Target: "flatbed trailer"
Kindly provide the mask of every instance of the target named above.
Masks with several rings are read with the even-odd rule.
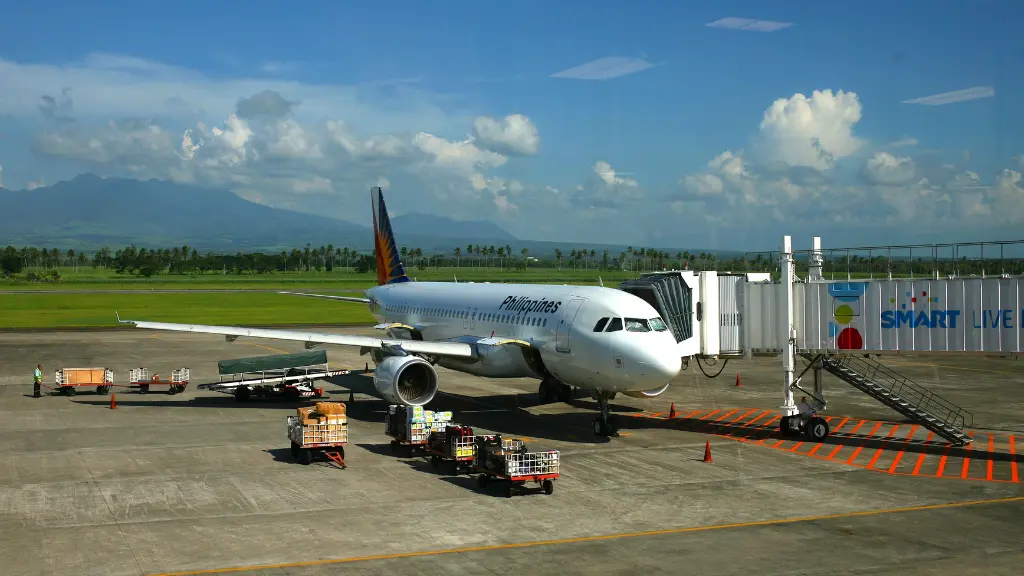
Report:
[[[343,412],[340,416],[330,415],[316,419],[310,417],[314,407],[299,407],[297,415],[287,416],[287,433],[291,444],[290,451],[292,458],[301,464],[308,465],[322,456],[344,469],[348,467],[345,462],[345,448],[348,444],[348,434],[347,417]]]
[[[197,388],[234,395],[237,401],[246,401],[254,397],[265,397],[282,398],[294,401],[305,398],[320,398],[324,396],[322,388],[314,386],[315,381],[351,373],[351,370],[330,370],[328,365],[326,351],[318,351],[218,361],[218,382],[200,384]]]
[[[75,395],[78,388],[95,387],[96,393],[102,395],[106,395],[114,384],[114,375],[113,370],[105,368],[63,368],[55,371],[55,382],[54,389],[61,393],[71,396]]]
[[[170,380],[161,380],[159,374],[150,375],[148,368],[136,368],[129,371],[129,383],[128,388],[138,390],[140,394],[145,394],[149,392],[151,386],[168,386],[167,393],[171,395],[184,392],[187,387],[190,380],[190,368],[184,368],[172,370]]]
[[[514,439],[510,440],[502,440],[504,467],[496,470],[482,464],[480,447],[477,446],[473,463],[473,471],[478,473],[478,486],[483,489],[493,482],[505,483],[505,495],[510,498],[517,492],[525,492],[526,483],[535,483],[548,495],[552,495],[554,488],[553,481],[560,477],[560,453],[556,450],[533,452],[526,452],[521,440]]]

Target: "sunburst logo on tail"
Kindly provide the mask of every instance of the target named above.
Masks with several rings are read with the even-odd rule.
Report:
[[[389,217],[380,187],[374,187],[371,191],[371,198],[374,226],[374,239],[378,281],[378,285],[382,285],[410,281],[400,260]]]

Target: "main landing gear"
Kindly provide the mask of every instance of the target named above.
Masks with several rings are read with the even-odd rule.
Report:
[[[554,380],[548,379],[543,379],[539,386],[539,398],[542,403],[551,403],[555,401],[564,402],[568,402],[576,397],[575,390],[570,386]]]
[[[602,437],[618,436],[618,428],[615,416],[608,413],[610,412],[608,403],[611,398],[614,398],[614,393],[610,394],[600,390],[594,390],[594,396],[598,403],[601,412],[600,416],[595,419],[593,424],[595,435]]]

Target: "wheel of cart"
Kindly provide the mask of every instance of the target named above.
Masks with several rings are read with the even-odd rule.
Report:
[[[392,453],[398,456],[407,457],[411,457],[424,451],[426,445],[426,441],[418,442],[408,442],[396,440],[390,442]]]
[[[299,444],[293,441],[291,444],[291,454],[294,460],[303,465],[309,465],[313,462],[324,458],[333,462],[338,465],[343,469],[348,468],[344,461],[345,455],[344,445],[336,444],[313,445],[305,446]]]
[[[538,484],[541,490],[547,495],[553,494],[554,488],[553,480],[557,478],[558,474],[527,475],[525,476],[505,476],[489,470],[477,468],[476,470],[481,473],[478,477],[478,486],[482,489],[486,488],[491,482],[499,482],[503,483],[506,497],[510,498],[517,492],[525,492],[526,486],[529,481]]]

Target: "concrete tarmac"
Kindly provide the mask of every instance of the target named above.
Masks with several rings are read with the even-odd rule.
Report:
[[[619,397],[613,402],[622,435],[601,441],[590,431],[596,403],[589,399],[538,406],[536,380],[486,380],[439,369],[443,391],[429,408],[453,410],[457,421],[485,430],[524,438],[532,448],[562,450],[562,472],[552,495],[528,494],[507,498],[493,487],[480,490],[472,476],[445,476],[422,459],[392,456],[383,429],[384,402],[357,391],[350,407],[350,437],[345,470],[322,463],[305,466],[291,462],[284,422],[295,404],[269,401],[238,403],[230,396],[195,389],[196,384],[216,380],[216,360],[302,350],[302,344],[130,330],[88,332],[0,333],[0,560],[3,574],[135,575],[142,574],[600,574],[1018,574],[1024,555],[1024,462],[1024,372],[1019,361],[946,357],[884,359],[885,363],[972,412],[974,445],[954,450],[844,383],[825,376],[832,436],[822,445],[779,437],[775,425],[782,392],[779,360],[732,361],[712,380],[691,365],[661,397],[641,400]],[[41,361],[49,385],[57,367],[113,368],[117,385],[126,383],[129,368],[146,367],[165,378],[173,368],[191,367],[191,387],[179,395],[114,388],[115,400],[84,390],[75,396],[31,397],[31,373]],[[349,387],[365,391],[371,378],[354,374],[323,385],[333,400],[348,401]],[[367,359],[354,350],[328,347],[332,368],[362,368]],[[702,461],[709,442],[713,461]]]

